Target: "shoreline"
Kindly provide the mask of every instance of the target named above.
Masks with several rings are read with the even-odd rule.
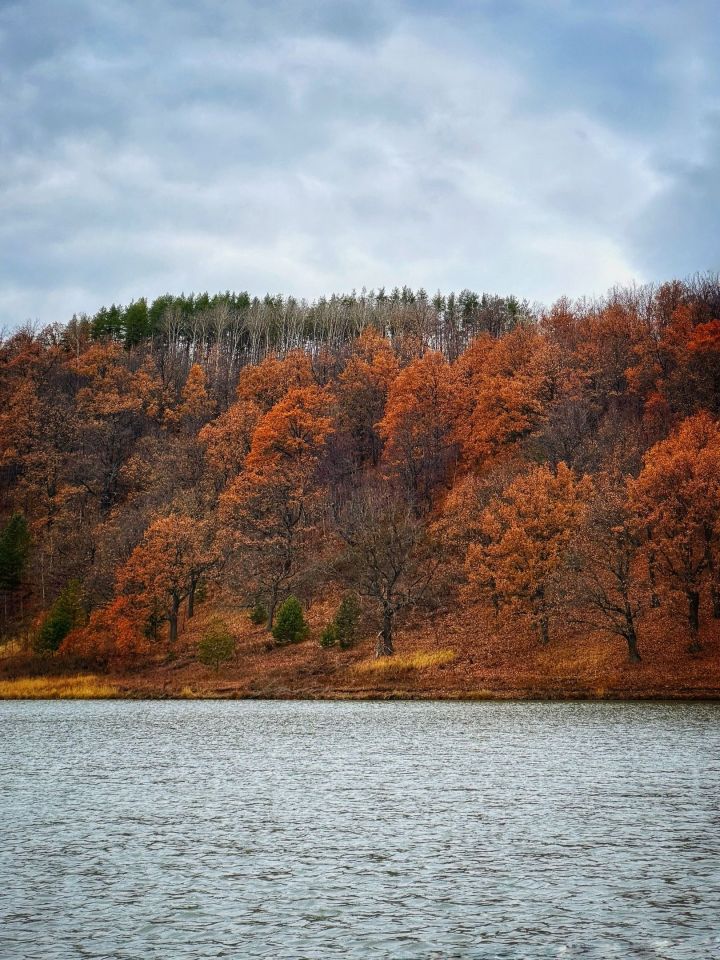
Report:
[[[213,701],[361,702],[422,702],[453,703],[510,702],[565,703],[599,702],[618,703],[665,703],[720,702],[720,688],[710,687],[673,690],[650,688],[646,690],[615,689],[599,693],[590,689],[567,691],[532,689],[509,689],[452,691],[414,690],[403,689],[301,691],[289,689],[258,692],[239,689],[231,690],[162,690],[123,686],[122,681],[111,677],[83,677],[81,689],[76,688],[78,677],[56,676],[49,685],[44,678],[18,678],[0,682],[0,701],[44,700]]]

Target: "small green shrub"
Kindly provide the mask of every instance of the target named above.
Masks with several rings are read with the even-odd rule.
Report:
[[[361,612],[359,603],[355,594],[347,594],[343,598],[334,618],[324,629],[320,638],[320,645],[327,648],[337,645],[342,649],[347,649],[353,645],[357,636],[357,629]]]
[[[251,610],[249,616],[251,622],[255,625],[261,625],[267,622],[268,614],[264,605],[258,601]]]
[[[359,602],[355,594],[349,593],[344,596],[339,607],[334,620],[338,645],[344,650],[352,646],[356,640],[361,611]]]
[[[208,629],[198,644],[197,656],[201,663],[214,667],[217,672],[222,663],[231,659],[235,654],[235,640],[227,624],[219,618],[212,621]]]
[[[322,631],[320,638],[320,645],[325,648],[329,648],[335,646],[338,641],[337,629],[336,626],[335,621],[331,621]]]
[[[280,607],[277,614],[272,632],[277,644],[299,643],[307,637],[309,629],[305,621],[300,602],[293,596],[289,596]]]
[[[81,586],[79,580],[71,580],[61,592],[47,613],[38,631],[35,641],[35,648],[40,652],[56,652],[65,638],[73,628],[82,624],[85,618],[85,613],[81,600]]]

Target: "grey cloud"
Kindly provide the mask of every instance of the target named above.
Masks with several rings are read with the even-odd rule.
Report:
[[[0,132],[0,326],[34,316],[49,322],[108,302],[173,290],[245,288],[315,296],[335,289],[408,283],[432,289],[471,286],[546,300],[563,293],[600,293],[613,282],[649,277],[682,258],[671,242],[660,251],[641,223],[661,222],[674,205],[687,203],[688,230],[702,215],[702,198],[715,195],[704,144],[707,97],[714,91],[714,75],[699,52],[695,71],[682,55],[687,38],[673,42],[670,17],[637,46],[638,64],[622,73],[651,119],[634,130],[616,102],[618,83],[607,57],[626,58],[638,31],[638,4],[610,4],[588,24],[571,2],[465,3],[298,2],[266,3],[149,1],[145,3],[33,0],[0,8],[0,106],[6,121]],[[606,32],[594,60],[584,54],[599,18]],[[559,71],[552,64],[568,37],[578,46]],[[526,29],[545,15],[545,34],[513,29],[523,16]],[[711,240],[706,231],[693,253],[704,265]],[[675,155],[680,142],[694,161]],[[680,109],[691,94],[698,107]]]

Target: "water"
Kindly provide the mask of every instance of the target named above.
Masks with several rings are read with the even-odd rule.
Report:
[[[199,958],[516,958],[717,958],[720,952],[720,705],[199,702],[0,702],[0,958],[73,958],[192,960]]]

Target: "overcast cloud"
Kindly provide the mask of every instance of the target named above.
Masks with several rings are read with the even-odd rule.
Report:
[[[548,301],[560,296],[601,293],[617,282],[657,280],[720,268],[720,76],[716,52],[720,34],[717,0],[361,0],[263,0],[136,0],[0,0],[0,327],[32,319],[50,323],[107,303],[170,292],[235,289],[290,293],[311,298],[328,292],[406,284],[431,290],[471,288]]]

